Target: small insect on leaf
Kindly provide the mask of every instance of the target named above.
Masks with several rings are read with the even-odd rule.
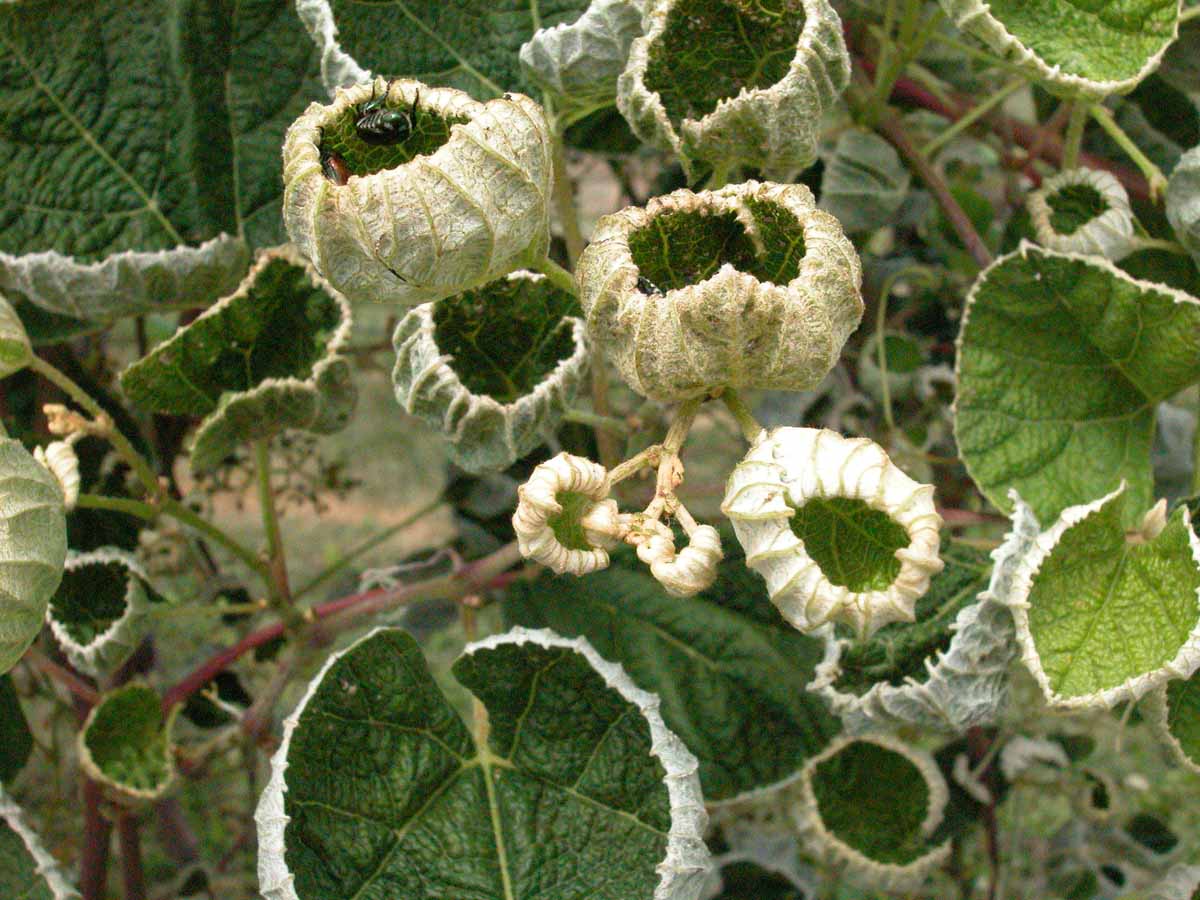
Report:
[[[385,146],[402,143],[411,135],[416,115],[420,95],[418,90],[409,111],[390,109],[385,105],[391,84],[390,80],[383,94],[377,97],[373,90],[371,98],[356,109],[355,129],[358,136],[363,142],[371,146]]]
[[[647,295],[663,295],[664,293],[659,287],[646,277],[638,275],[637,283],[637,287],[640,292]]]

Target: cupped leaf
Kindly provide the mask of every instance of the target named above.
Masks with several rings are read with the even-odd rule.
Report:
[[[380,629],[331,657],[285,725],[284,741],[272,761],[272,777],[258,805],[260,890],[268,900],[322,900],[335,896],[465,896],[504,900],[696,900],[709,859],[700,835],[705,822],[694,758],[662,723],[656,698],[636,688],[619,666],[604,661],[586,641],[520,629],[470,645],[453,667],[454,676],[487,707],[488,739],[480,745],[438,690],[414,639],[398,629]]]
[[[372,72],[383,75],[393,73],[464,90],[481,99],[510,90],[528,90],[535,86],[522,75],[516,51],[539,30],[576,20],[588,9],[589,0],[459,0],[452,4],[432,3],[414,4],[408,0],[382,0],[376,3],[358,3],[351,0],[297,0],[297,9],[319,50],[324,81],[328,91],[372,78]]]
[[[800,802],[793,812],[810,854],[841,865],[859,882],[883,890],[915,890],[931,870],[944,862],[950,851],[949,842],[933,847],[929,839],[942,820],[949,793],[946,782],[933,758],[883,734],[839,740],[805,765],[800,784]]]
[[[1031,516],[1018,514],[1013,530],[996,553],[994,569],[985,553],[953,545],[942,555],[947,567],[932,579],[929,591],[917,601],[915,622],[889,624],[865,641],[848,641],[828,634],[826,657],[809,689],[820,695],[842,719],[850,733],[909,726],[954,734],[995,720],[1009,693],[1007,672],[1014,655],[1012,618],[998,598],[1009,591],[1016,565],[1039,532]]]
[[[582,118],[599,108],[615,103],[618,78],[625,67],[632,41],[642,33],[642,15],[648,0],[592,0],[585,12],[577,20],[538,30],[520,49],[521,67],[527,79],[558,99],[560,120],[566,124]]]
[[[104,695],[89,715],[78,737],[79,764],[85,773],[104,787],[111,799],[122,804],[138,804],[160,798],[171,785],[176,775],[171,733],[175,710],[164,717],[158,693],[144,684],[132,682]]]
[[[504,601],[505,620],[516,625],[550,628],[565,635],[586,637],[602,655],[620,662],[637,685],[662,697],[663,719],[699,759],[701,780],[707,802],[724,801],[786,781],[828,743],[839,727],[820,700],[803,692],[821,658],[821,643],[798,633],[772,608],[760,579],[747,569],[734,541],[725,535],[726,554],[713,587],[689,599],[672,598],[645,570],[627,548],[614,553],[611,567],[583,578],[542,576],[534,582],[517,582],[509,588]]]
[[[137,648],[147,630],[147,615],[150,601],[147,575],[129,553],[113,547],[106,547],[88,553],[68,555],[62,581],[50,602],[47,616],[52,632],[71,662],[77,669],[94,676],[108,674],[124,663]]]
[[[13,683],[12,676],[6,673],[0,677],[0,785],[9,783],[22,769],[32,753],[33,745],[32,734]]]
[[[747,182],[711,192],[678,191],[652,199],[645,208],[630,207],[602,219],[580,260],[576,276],[591,338],[605,350],[629,385],[642,395],[665,403],[707,395],[724,386],[800,390],[814,387],[835,363],[845,341],[862,318],[861,263],[834,217],[816,208],[811,192],[805,186]]]
[[[36,833],[29,827],[19,806],[0,787],[0,895],[15,900],[78,900],[80,895],[68,883],[58,862],[44,848]]]
[[[24,368],[32,356],[32,347],[24,326],[13,307],[4,296],[0,294],[0,380]]]
[[[1060,92],[1096,97],[1129,91],[1156,68],[1178,31],[1180,4],[1175,0],[1126,0],[1120,4],[1096,3],[1091,0],[938,0],[946,13],[959,27],[988,45],[996,53],[1021,67],[1028,74]]]
[[[1197,266],[1200,266],[1200,145],[1184,153],[1169,180],[1166,195],[1166,209],[1168,218],[1179,240],[1190,253]]]
[[[1027,205],[1032,223],[1039,242],[1053,250],[1097,255],[1112,260],[1118,260],[1128,255],[1135,243],[1133,215],[1125,188],[1111,173],[1089,169],[1073,169],[1065,171],[1045,180],[1040,188],[1029,195]]]
[[[843,132],[829,151],[823,153],[825,166],[821,181],[820,206],[837,218],[848,232],[869,231],[889,224],[908,194],[911,178],[909,171],[891,144],[873,132],[850,128]]]
[[[233,7],[211,7],[180,18],[167,0],[85,0],[64,4],[41,0],[0,7],[0,116],[6,123],[0,150],[0,290],[14,289],[51,313],[104,322],[154,308],[206,305],[234,287],[248,264],[247,248],[280,242],[280,145],[286,126],[319,89],[318,56],[287,0],[251,0]]]
[[[954,431],[968,472],[989,500],[1008,513],[1013,507],[1007,492],[1015,488],[1041,521],[1052,521],[1068,506],[1086,503],[1114,489],[1123,478],[1127,484],[1130,527],[1151,504],[1152,480],[1150,453],[1154,430],[1154,412],[1157,402],[1200,379],[1200,301],[1181,292],[1131,278],[1102,260],[1054,252],[1025,244],[981,273],[970,293],[959,339]]]
[[[440,431],[449,443],[451,458],[469,473],[504,469],[529,453],[556,431],[587,370],[588,358],[584,325],[575,296],[552,285],[544,276],[521,271],[473,290],[413,309],[399,323],[392,341],[398,358],[392,376],[398,403],[409,413],[418,416]]]
[[[644,21],[645,35],[632,42],[627,67],[618,82],[617,105],[636,133],[646,141],[678,155],[687,173],[692,174],[696,160],[721,168],[739,164],[753,166],[781,179],[811,164],[816,157],[822,114],[831,108],[849,81],[850,67],[839,17],[828,0],[663,0],[650,8]]]
[[[1125,507],[1138,501],[1122,487],[1097,501],[1066,509],[1050,529],[1042,533],[1021,562],[1010,593],[1004,599],[1013,613],[1021,656],[1051,706],[1062,708],[1110,707],[1123,700],[1134,700],[1170,679],[1188,676],[1200,663],[1200,550],[1185,507],[1180,506],[1164,525],[1153,510],[1141,532],[1127,538]]]
[[[1150,708],[1148,717],[1178,762],[1190,770],[1200,774],[1200,671],[1185,679],[1174,679],[1152,694],[1148,704]]]
[[[121,374],[121,385],[133,403],[146,410],[204,416],[192,447],[192,465],[196,470],[212,469],[240,443],[269,438],[291,427],[323,435],[343,428],[351,415],[357,396],[347,359],[339,353],[348,343],[351,324],[349,304],[291,249],[281,248],[263,252],[236,292],[223,299]]]
[[[62,491],[53,475],[34,460],[18,441],[0,437],[0,675],[12,668],[39,632],[50,599],[60,582],[67,550],[65,509]]]
[[[518,269],[539,265],[547,254],[553,170],[550,127],[543,108],[528,97],[514,92],[482,104],[462,91],[382,78],[339,90],[330,104],[312,103],[289,129],[284,143],[285,223],[292,241],[334,287],[356,303],[396,302],[408,307],[445,298],[493,280]],[[356,125],[364,105],[374,102],[404,117],[412,127],[406,140],[373,147],[359,139]]]

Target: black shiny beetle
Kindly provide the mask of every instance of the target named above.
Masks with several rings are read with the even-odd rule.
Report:
[[[661,289],[646,277],[639,275],[637,281],[637,288],[641,293],[649,295],[663,295],[664,293]]]
[[[359,105],[356,109],[355,129],[358,137],[365,143],[371,146],[384,146],[402,143],[411,135],[415,121],[419,98],[419,88],[409,111],[390,109],[385,105],[390,88],[390,80],[382,96],[376,97],[374,85],[371,99]]]

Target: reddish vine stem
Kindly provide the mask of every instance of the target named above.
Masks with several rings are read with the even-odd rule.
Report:
[[[99,701],[99,693],[79,676],[63,666],[51,660],[35,647],[32,647],[25,652],[24,660],[29,666],[65,687],[79,703],[84,705],[84,715]]]
[[[979,775],[981,781],[987,786],[990,797],[989,801],[984,807],[982,815],[986,847],[990,870],[987,899],[996,900],[997,896],[1000,868],[998,829],[996,811],[996,797],[998,786],[993,766],[990,762]],[[976,765],[987,756],[991,739],[981,726],[974,726],[967,731],[967,743],[972,765]]]
[[[466,565],[460,572],[408,585],[353,594],[313,607],[311,611],[314,618],[322,623],[321,634],[337,633],[348,628],[362,619],[418,598],[441,597],[451,599],[506,583],[510,580],[503,573],[522,558],[514,541],[487,556]],[[284,623],[276,622],[248,634],[235,644],[213,655],[166,692],[161,702],[166,712],[186,700],[245,654],[284,635]],[[339,614],[343,614],[333,621],[327,621]]]
[[[107,868],[112,824],[101,812],[101,789],[97,783],[85,777],[82,782],[82,798],[84,809],[84,825],[80,867],[80,889],[83,900],[103,900],[107,892]]]
[[[129,813],[123,813],[118,817],[117,824],[118,842],[120,850],[124,900],[146,900],[146,892],[142,858],[140,830],[136,817]]]

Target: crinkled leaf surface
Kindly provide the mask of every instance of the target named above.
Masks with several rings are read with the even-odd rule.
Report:
[[[825,166],[821,182],[820,207],[836,217],[847,231],[865,231],[887,225],[907,196],[911,180],[909,172],[890,143],[872,132],[850,129],[841,134],[831,151],[823,154]]]
[[[1174,659],[1200,621],[1200,573],[1189,542],[1190,528],[1183,508],[1176,511],[1161,534],[1147,543],[1126,541],[1124,507],[1136,502],[1125,493],[1111,497],[1097,510],[1067,529],[1033,576],[1028,599],[1029,632],[1050,688],[1064,698],[1084,697],[1115,688],[1148,673],[1160,670]]]
[[[267,255],[262,257],[240,288],[122,373],[121,385],[133,403],[146,410],[205,416],[193,452],[193,464],[206,469],[217,462],[241,441],[269,437],[291,427],[327,434],[346,423],[356,399],[347,361],[336,353],[346,339],[349,312],[344,300],[335,296],[307,267],[288,257]]]
[[[435,338],[440,351],[453,357],[449,364],[467,388],[474,394],[486,394],[501,403],[510,403],[531,391],[564,360],[576,351],[572,324],[566,318],[583,314],[573,295],[553,286],[548,280],[500,279],[479,289],[465,292],[438,302],[434,308]]]
[[[362,67],[382,75],[411,77],[430,84],[446,85],[465,90],[482,99],[513,89],[536,94],[536,89],[521,72],[517,53],[537,29],[575,20],[587,9],[588,0],[457,0],[437,3],[418,0],[383,0],[366,4],[349,0],[329,0],[340,47]]]
[[[1171,736],[1178,742],[1180,752],[1196,766],[1200,768],[1200,672],[1185,680],[1175,680],[1168,683],[1166,687],[1167,727]]]
[[[33,739],[10,674],[0,675],[0,784],[9,783],[23,768],[33,750]]]
[[[639,707],[609,686],[587,658],[573,647],[502,641],[479,644],[453,664],[453,675],[486,705],[490,726],[488,746],[482,749],[434,683],[416,641],[402,630],[377,630],[331,661],[306,698],[285,745],[283,855],[288,886],[277,894],[264,877],[265,894],[312,900],[340,897],[455,897],[504,900],[648,900],[656,896],[657,866],[665,858],[673,815],[662,761],[651,754],[651,727]],[[259,810],[260,839],[266,827],[265,803]]]
[[[806,18],[801,0],[730,0],[680,0],[671,8],[663,36],[651,46],[645,81],[647,89],[659,95],[669,118],[677,126],[685,119],[699,120],[715,109],[721,100],[737,96],[744,89],[767,88],[783,79],[789,70]]]
[[[955,428],[961,454],[974,481],[997,507],[1012,512],[1008,491],[1014,487],[1042,521],[1053,521],[1065,507],[1090,501],[1128,482],[1130,525],[1151,505],[1152,477],[1150,458],[1156,403],[1200,378],[1200,301],[1167,289],[1135,280],[1098,260],[1061,254],[1025,245],[981,274],[973,287],[960,337]]]
[[[93,711],[80,735],[81,764],[91,777],[126,795],[138,797],[155,796],[167,787],[175,774],[170,741],[170,722],[163,717],[158,694],[146,685],[131,683],[105,695]]]
[[[851,741],[835,754],[817,764],[810,778],[822,825],[835,838],[877,863],[907,865],[926,855],[930,851],[922,826],[930,810],[931,790],[924,774],[905,754],[869,741]]]
[[[67,550],[65,511],[62,491],[54,477],[16,440],[0,438],[0,673],[7,672],[20,658],[41,629],[48,601],[60,582]]]
[[[862,500],[841,497],[811,499],[798,509],[791,519],[792,529],[830,582],[857,592],[887,589],[900,573],[901,563],[895,556],[896,551],[909,545],[909,537],[905,529],[883,512],[873,509]]]
[[[853,642],[843,649],[839,662],[841,674],[835,684],[836,690],[862,694],[878,681],[901,686],[910,678],[923,681],[928,673],[924,663],[948,648],[953,634],[950,628],[960,610],[975,602],[979,593],[988,586],[991,563],[987,553],[957,544],[946,543],[941,553],[946,568],[932,578],[928,592],[916,601],[916,622],[897,622],[886,625],[866,640]]]
[[[504,605],[505,618],[514,624],[549,628],[566,635],[584,635],[604,657],[619,661],[639,686],[661,696],[663,718],[700,761],[700,776],[707,801],[725,800],[785,780],[827,744],[840,727],[819,699],[804,691],[822,654],[821,643],[786,624],[768,599],[763,580],[746,568],[737,540],[726,531],[723,540],[725,554],[714,586],[692,598],[681,599],[668,595],[627,550],[615,553],[612,567],[582,578],[543,576],[531,583],[516,582],[509,590]]]
[[[106,561],[78,567],[64,572],[63,579],[50,603],[50,615],[61,624],[70,636],[80,644],[87,644],[93,641],[125,613],[127,581],[131,576],[128,568],[118,561]]]
[[[283,235],[279,203],[282,194],[280,148],[285,128],[321,90],[317,70],[318,56],[288,0],[246,0],[242,3],[181,8],[167,0],[37,0],[0,7],[0,176],[0,251],[19,254],[52,249],[88,262],[125,250],[150,251],[197,244],[223,233],[242,236],[253,245],[278,243]]]
[[[939,0],[944,8],[959,24],[1003,54],[1036,58],[1027,62],[1027,67],[1043,78],[1067,88],[1086,88],[1089,93],[1105,93],[1135,84],[1139,76],[1145,76],[1174,37],[1180,11],[1177,0],[1123,0],[1117,3],[1091,0]]]

